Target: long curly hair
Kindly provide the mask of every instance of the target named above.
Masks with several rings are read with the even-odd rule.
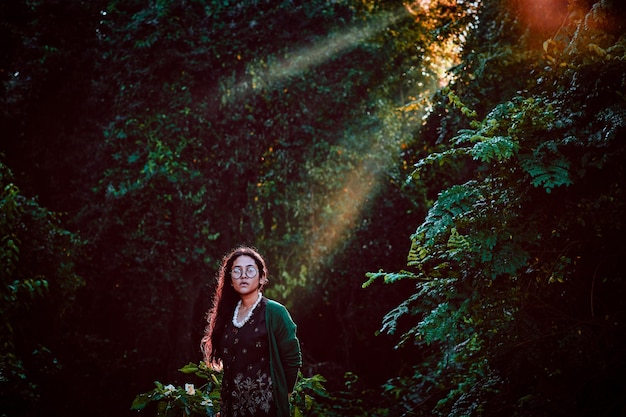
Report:
[[[230,279],[230,271],[235,260],[241,256],[249,256],[255,261],[259,274],[259,290],[262,290],[264,286],[268,281],[268,272],[264,258],[254,248],[246,246],[240,246],[227,253],[223,258],[217,276],[217,284],[213,300],[212,306],[207,315],[207,320],[208,324],[201,342],[201,347],[205,363],[215,369],[220,369],[222,360],[221,353],[220,344],[226,323],[231,319],[237,303],[240,299],[240,295],[235,290],[231,284]]]

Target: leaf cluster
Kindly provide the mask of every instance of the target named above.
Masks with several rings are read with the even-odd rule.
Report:
[[[157,405],[156,416],[160,417],[179,416],[215,416],[220,410],[220,396],[222,373],[207,366],[203,361],[197,364],[191,362],[178,370],[184,374],[189,375],[193,374],[204,383],[197,387],[193,384],[187,383],[183,386],[165,385],[159,381],[155,382],[156,388],[149,392],[137,395],[131,406],[131,410],[142,411],[153,402]],[[296,385],[290,398],[292,414],[294,417],[319,415],[321,405],[317,402],[329,396],[323,384],[327,381],[320,375],[315,375],[311,377],[304,377],[300,372]]]
[[[13,173],[0,161],[0,260],[2,266],[0,270],[0,315],[3,319],[0,328],[0,393],[0,403],[4,409],[11,410],[27,409],[29,403],[36,404],[39,398],[38,385],[60,370],[58,357],[63,342],[58,333],[62,328],[59,322],[65,318],[66,310],[74,299],[78,289],[84,285],[84,279],[78,275],[76,265],[82,254],[84,243],[73,233],[63,228],[60,220],[61,214],[52,212],[40,206],[36,200],[24,196],[15,183]],[[37,331],[33,332],[31,321],[38,323]]]
[[[214,416],[219,413],[220,405],[221,374],[212,370],[203,361],[198,364],[190,363],[178,370],[184,374],[193,374],[205,383],[196,388],[194,384],[187,383],[184,387],[176,387],[171,384],[165,385],[155,380],[156,388],[149,392],[136,396],[131,406],[131,410],[141,411],[151,403],[156,403],[157,409],[156,417],[181,416],[204,416]]]
[[[432,177],[431,170],[464,172],[459,182],[446,185],[413,235],[407,261],[408,270],[397,273],[372,273],[366,285],[379,278],[388,283],[411,279],[416,291],[384,317],[381,332],[400,333],[398,347],[416,344],[424,356],[413,364],[413,372],[388,382],[386,390],[399,398],[400,409],[413,411],[424,408],[439,415],[547,415],[554,411],[549,401],[553,395],[564,400],[570,413],[583,416],[591,409],[595,415],[611,415],[620,405],[611,394],[586,384],[581,390],[589,400],[583,405],[567,392],[577,373],[592,372],[593,365],[583,365],[581,356],[606,363],[602,357],[624,341],[618,334],[625,321],[615,301],[623,296],[617,254],[624,248],[614,230],[623,230],[623,222],[616,217],[625,210],[620,184],[624,171],[619,166],[625,151],[618,138],[624,137],[623,98],[614,91],[622,85],[623,62],[616,58],[625,33],[608,24],[611,9],[618,14],[622,27],[624,15],[607,2],[599,1],[587,10],[583,4],[572,4],[569,17],[559,32],[562,52],[540,71],[540,53],[532,48],[532,36],[525,37],[518,47],[528,49],[519,72],[527,71],[516,92],[492,93],[491,81],[506,74],[505,70],[492,68],[487,74],[474,62],[485,48],[479,48],[464,57],[466,74],[442,98],[451,109],[444,121],[434,112],[432,119],[452,127],[443,150],[425,156],[416,164],[412,179],[422,182]],[[505,3],[491,2],[484,7],[480,25],[489,27],[484,18],[490,13],[507,17]],[[613,382],[616,374],[607,368],[593,374],[602,387]],[[594,313],[600,305],[616,326],[610,328]],[[491,111],[475,105],[475,98],[488,93]],[[588,326],[598,326],[610,332],[587,337]],[[586,316],[588,295],[584,288],[592,288],[591,317]],[[596,291],[615,292],[613,297],[597,298]],[[502,37],[494,36],[492,41],[508,44],[502,25]],[[625,361],[616,359],[612,366],[623,370]],[[599,274],[604,277],[601,291],[596,287]],[[605,254],[600,262],[596,256],[600,247]],[[589,206],[594,200],[601,215]],[[602,38],[602,51],[594,46]],[[577,354],[562,354],[576,349]]]

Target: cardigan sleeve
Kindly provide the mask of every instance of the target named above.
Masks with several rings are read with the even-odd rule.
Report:
[[[287,389],[291,392],[296,382],[299,370],[302,365],[302,359],[299,341],[296,335],[296,331],[297,327],[286,308],[282,305],[274,301],[268,300],[268,307],[270,310],[270,325],[278,355],[280,363],[284,373],[287,385]]]
[[[297,327],[287,310],[283,306],[281,317],[276,324],[276,330],[277,344],[287,383],[290,392],[293,390],[298,376],[298,371],[302,365],[302,360],[300,347],[296,332]]]

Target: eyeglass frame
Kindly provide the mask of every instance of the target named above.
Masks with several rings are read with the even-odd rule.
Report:
[[[230,272],[230,275],[232,279],[239,280],[243,278],[244,276],[249,279],[253,279],[257,277],[259,273],[258,268],[254,265],[249,265],[245,266],[245,272],[242,267],[238,266],[234,267]],[[249,271],[253,269],[254,273],[251,277],[248,272]],[[237,270],[239,271],[238,276],[235,276],[235,271]]]

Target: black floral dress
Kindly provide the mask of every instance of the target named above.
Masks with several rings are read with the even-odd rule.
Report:
[[[226,324],[222,344],[222,354],[224,369],[221,394],[222,400],[221,417],[265,417],[275,415],[269,359],[268,333],[265,318],[266,302],[264,298],[254,310],[248,322],[240,328],[235,327],[231,321]]]

